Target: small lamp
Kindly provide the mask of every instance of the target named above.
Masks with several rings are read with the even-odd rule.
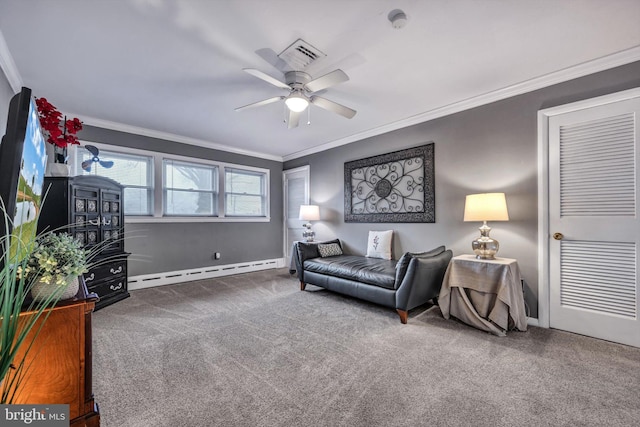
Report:
[[[315,205],[300,205],[299,219],[308,222],[303,226],[306,228],[303,232],[303,238],[308,242],[314,242],[315,232],[310,229],[312,224],[308,221],[317,221],[320,219],[319,212],[319,206]]]
[[[483,221],[483,225],[479,228],[481,236],[472,242],[472,247],[477,259],[495,259],[495,255],[498,251],[499,247],[498,241],[491,238],[489,235],[491,228],[487,225],[487,221],[509,221],[505,195],[504,193],[485,193],[481,194],[466,195],[464,218],[464,222],[475,221]]]

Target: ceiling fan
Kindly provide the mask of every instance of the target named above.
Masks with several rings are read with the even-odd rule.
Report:
[[[317,92],[349,80],[349,78],[344,71],[337,69],[313,80],[310,75],[301,71],[289,71],[284,74],[285,83],[256,69],[244,68],[244,71],[279,88],[290,91],[288,95],[274,97],[236,108],[235,111],[239,111],[269,104],[283,100],[288,108],[288,129],[298,127],[300,115],[311,104],[340,115],[349,119],[355,116],[356,111],[345,106],[316,95]]]

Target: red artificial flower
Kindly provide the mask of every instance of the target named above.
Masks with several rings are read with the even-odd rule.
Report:
[[[66,125],[67,131],[73,134],[77,133],[79,131],[83,129],[82,123],[78,118],[74,118],[74,119],[66,121]]]
[[[63,148],[70,144],[80,144],[76,134],[79,131],[83,129],[82,122],[77,118],[67,120],[52,104],[48,102],[46,98],[36,98],[36,102],[38,113],[43,130],[48,133],[47,142],[57,146]]]

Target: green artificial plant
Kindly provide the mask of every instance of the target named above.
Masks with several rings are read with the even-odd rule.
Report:
[[[47,233],[43,235],[38,236],[25,266],[21,265],[18,266],[18,277],[24,276],[28,279],[32,279],[36,278],[41,282],[55,286],[66,286],[70,277],[76,277],[88,271],[87,255],[81,244],[66,233]]]
[[[5,232],[0,240],[0,393],[0,403],[9,404],[13,402],[20,384],[24,378],[27,369],[26,360],[26,355],[33,344],[39,332],[51,311],[46,309],[54,306],[65,288],[60,286],[44,299],[37,301],[30,300],[29,295],[31,288],[41,275],[37,272],[29,275],[19,274],[19,271],[25,271],[28,267],[30,255],[36,245],[36,238],[32,236],[23,239],[22,233],[12,234]],[[9,230],[10,221],[2,207],[4,229]],[[23,311],[30,312],[30,315],[20,316]],[[32,330],[36,332],[31,337],[27,337]],[[20,349],[23,357],[17,358]],[[44,320],[38,323],[40,319]]]

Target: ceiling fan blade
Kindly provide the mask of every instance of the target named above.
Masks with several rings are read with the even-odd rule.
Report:
[[[302,112],[296,112],[289,110],[288,129],[296,128],[299,124],[299,120]]]
[[[261,101],[246,105],[241,107],[235,108],[235,111],[241,111],[247,109],[256,107],[269,104],[284,99],[284,96],[278,96]]]
[[[92,155],[97,156],[99,152],[99,149],[96,147],[92,145],[85,145],[85,147]]]
[[[83,161],[81,164],[82,169],[88,172],[92,171],[91,170],[91,166],[93,162],[92,160],[85,160],[87,161]]]
[[[255,53],[271,65],[284,74],[286,72],[292,70],[287,63],[280,58],[274,50],[267,48],[261,48],[263,49],[258,49]]]
[[[284,89],[291,90],[291,87],[284,83],[268,75],[267,74],[256,69],[246,68],[242,70],[275,86]]]
[[[310,98],[310,102],[315,105],[326,110],[336,113],[346,118],[350,119],[356,115],[356,111],[352,109],[337,103],[321,97],[317,96],[313,96]]]
[[[102,167],[107,168],[111,168],[114,164],[114,162],[112,161],[104,161],[100,160],[99,162]]]
[[[330,87],[335,85],[349,80],[349,78],[345,72],[337,68],[336,70],[308,82],[304,86],[308,91],[312,92],[316,92]]]

